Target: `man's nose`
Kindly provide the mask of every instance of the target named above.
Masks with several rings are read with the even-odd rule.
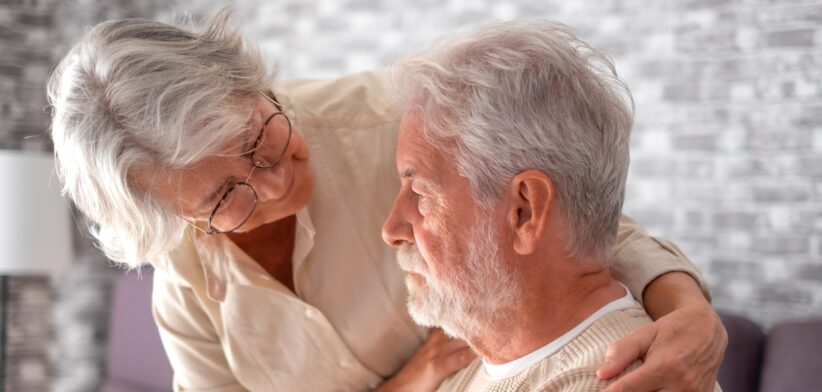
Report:
[[[390,212],[383,226],[382,235],[384,242],[393,247],[399,247],[405,244],[414,244],[412,225],[405,217],[405,210],[407,207],[406,203],[402,200],[402,194],[399,194],[395,199]]]

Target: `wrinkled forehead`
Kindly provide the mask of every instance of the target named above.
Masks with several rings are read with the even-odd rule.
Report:
[[[442,157],[452,155],[452,151],[456,146],[455,140],[444,139],[436,136],[434,132],[431,132],[425,129],[425,124],[421,119],[421,115],[417,112],[408,112],[402,116],[398,138],[398,150],[401,148],[406,149],[413,148],[415,153],[419,153],[435,155]]]
[[[447,180],[457,172],[452,152],[455,144],[450,141],[439,140],[429,137],[424,131],[417,117],[413,115],[405,115],[402,120],[398,137],[395,163],[397,172],[402,178],[412,178],[426,182],[430,185],[435,186]]]

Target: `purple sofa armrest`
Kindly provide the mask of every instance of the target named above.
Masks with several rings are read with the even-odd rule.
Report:
[[[719,315],[728,333],[728,345],[726,349],[725,356],[718,373],[718,381],[724,392],[758,392],[761,365],[766,340],[766,336],[763,331],[756,323],[743,317],[720,311]]]
[[[789,322],[778,325],[770,332],[765,351],[760,392],[777,392],[817,391],[822,389],[822,320],[810,320],[799,322]]]
[[[133,271],[120,276],[115,284],[110,323],[107,353],[107,371],[106,380],[102,388],[102,392],[114,392],[149,391],[154,392],[171,391],[173,374],[171,366],[163,349],[157,327],[154,321],[151,309],[151,299],[153,271],[150,267],[143,267],[141,278]]]

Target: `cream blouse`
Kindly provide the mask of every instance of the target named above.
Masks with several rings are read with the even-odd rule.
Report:
[[[406,311],[406,295],[402,272],[396,264],[394,250],[382,242],[381,229],[400,184],[394,169],[394,155],[400,118],[386,97],[386,77],[376,73],[361,73],[335,80],[283,82],[276,87],[277,96],[308,145],[316,189],[309,204],[297,214],[297,228],[293,264],[294,293],[290,291],[223,235],[207,237],[192,230],[173,252],[155,262],[153,309],[162,340],[174,371],[174,389],[178,391],[358,391],[372,389],[399,370],[427,336],[427,329],[415,325]],[[644,287],[657,276],[670,271],[684,271],[697,278],[707,297],[707,288],[698,271],[673,244],[647,236],[635,223],[625,218],[621,220],[615,277],[625,283],[640,301]]]

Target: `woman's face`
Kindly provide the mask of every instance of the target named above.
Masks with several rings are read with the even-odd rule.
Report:
[[[234,231],[239,232],[249,231],[263,224],[275,221],[294,214],[306,205],[313,190],[313,176],[309,166],[309,154],[304,140],[297,128],[292,128],[290,142],[285,143],[288,138],[288,124],[280,114],[267,123],[258,150],[284,151],[282,157],[275,166],[267,168],[254,168],[247,152],[254,144],[266,119],[274,113],[279,111],[271,101],[259,96],[249,128],[238,141],[230,143],[225,154],[207,158],[192,166],[178,170],[163,170],[152,174],[157,181],[149,185],[153,194],[173,207],[181,217],[207,231],[209,218],[224,194],[235,183],[246,182],[256,191],[257,203],[247,221]],[[240,222],[247,214],[244,210],[234,213]],[[229,216],[234,211],[228,210]]]

